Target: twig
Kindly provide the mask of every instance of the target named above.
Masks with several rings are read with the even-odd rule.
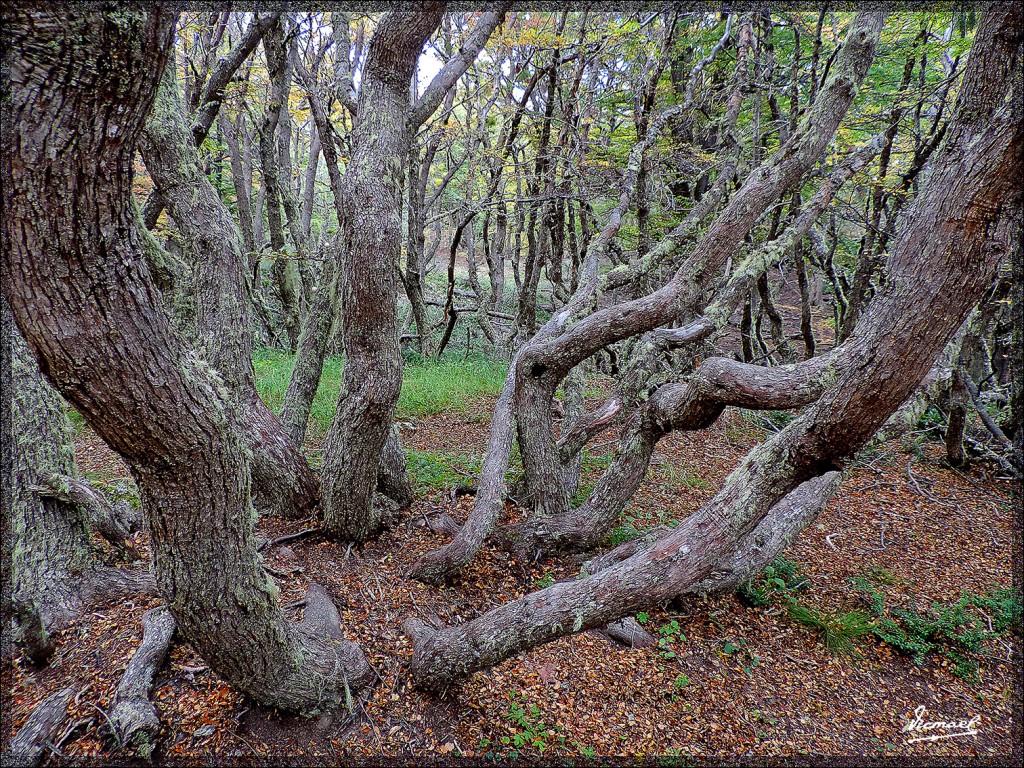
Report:
[[[268,541],[258,547],[259,552],[272,548],[282,543],[300,538],[310,534],[320,532],[321,528],[308,528],[294,533],[284,535]]]
[[[917,480],[910,469],[912,461],[912,459],[908,461],[906,468],[906,474],[918,494],[928,499],[939,506],[948,507],[953,506],[949,504],[941,501],[922,489]]]

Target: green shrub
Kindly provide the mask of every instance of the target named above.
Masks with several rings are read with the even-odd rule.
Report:
[[[912,659],[920,666],[932,652],[943,655],[952,662],[954,675],[970,681],[978,681],[976,656],[985,640],[1006,631],[1021,621],[1022,607],[1020,593],[1012,589],[994,588],[982,595],[964,593],[956,602],[949,604],[933,602],[927,611],[922,612],[913,607],[886,609],[885,597],[865,576],[851,578],[854,587],[865,593],[865,598],[876,617],[873,632],[881,640]]]
[[[792,593],[806,588],[811,581],[801,573],[798,565],[781,556],[767,566],[756,576],[751,578],[738,589],[736,594],[740,601],[751,607],[760,607],[773,604],[777,596]]]

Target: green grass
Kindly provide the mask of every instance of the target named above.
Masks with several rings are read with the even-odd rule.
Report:
[[[417,488],[443,489],[455,486],[472,484],[481,471],[481,456],[464,456],[455,454],[422,452],[414,449],[406,449],[407,465],[411,480]]]
[[[791,618],[819,634],[827,650],[834,654],[856,657],[860,654],[855,645],[857,639],[873,632],[875,625],[867,615],[859,611],[833,612],[825,611],[792,601],[788,605],[788,613]]]
[[[507,370],[507,363],[472,356],[467,359],[449,359],[406,362],[403,368],[403,384],[396,411],[396,418],[420,418],[444,411],[464,413],[473,409],[473,403],[480,395],[496,395],[500,392]],[[272,409],[279,409],[286,391],[294,362],[292,355],[277,350],[261,349],[253,356],[258,393]],[[321,431],[327,431],[335,412],[341,381],[342,357],[329,357],[325,362],[319,387],[312,404],[311,419]]]

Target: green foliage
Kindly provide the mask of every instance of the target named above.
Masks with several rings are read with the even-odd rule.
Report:
[[[920,666],[932,652],[943,655],[952,662],[954,675],[970,681],[977,681],[977,663],[974,657],[986,639],[1002,634],[1021,620],[1022,604],[1020,593],[1012,589],[994,588],[982,595],[964,593],[956,602],[949,604],[933,602],[928,610],[922,612],[913,606],[887,609],[885,596],[874,585],[870,577],[859,576],[850,579],[855,588],[862,591],[875,616],[873,632],[879,639],[911,658]]]
[[[752,677],[754,669],[760,666],[760,658],[748,648],[747,642],[745,638],[740,638],[734,642],[731,640],[727,641],[722,647],[721,654],[727,657],[736,659],[742,664],[744,672],[748,677]]]
[[[946,419],[940,411],[932,405],[929,405],[917,422],[916,428],[933,431],[944,431],[946,424]]]
[[[826,648],[835,655],[855,656],[859,655],[854,643],[859,638],[872,632],[875,625],[867,615],[859,611],[833,612],[818,609],[791,600],[787,608],[788,616],[819,634]]]
[[[447,488],[467,484],[471,477],[478,475],[481,469],[482,461],[478,456],[462,456],[455,454],[425,452],[406,448],[407,466],[414,487],[441,490]]]
[[[810,584],[810,580],[802,574],[798,565],[781,556],[762,570],[760,574],[750,579],[737,590],[736,595],[742,602],[751,607],[760,607],[773,604],[777,596],[786,596],[806,588]]]
[[[542,754],[554,748],[564,749],[566,739],[561,733],[561,726],[549,726],[543,721],[541,709],[535,704],[527,705],[518,692],[513,692],[510,696],[510,706],[505,718],[510,726],[511,735],[502,735],[496,742],[486,738],[481,739],[480,746],[485,752],[485,757],[496,759],[506,757],[514,759],[520,757],[522,750],[530,750]]]
[[[545,573],[544,575],[534,580],[534,585],[535,589],[543,589],[554,584],[555,580],[553,575],[549,573]]]
[[[674,702],[680,700],[683,690],[689,685],[690,679],[684,674],[679,674],[673,682],[673,686],[670,695],[670,700]]]
[[[617,546],[621,544],[635,539],[641,536],[644,532],[639,529],[630,521],[626,521],[614,528],[611,532],[609,538],[609,543],[613,546]]]
[[[676,652],[672,650],[671,645],[674,641],[682,642],[686,642],[686,636],[682,633],[681,628],[677,620],[674,619],[659,628],[659,635],[658,644],[659,652],[663,658],[667,660],[676,658]]]
[[[404,365],[402,388],[396,410],[396,418],[420,418],[442,412],[469,414],[476,408],[475,401],[481,396],[499,394],[507,371],[508,364],[480,357],[464,359],[422,360]],[[260,349],[254,356],[257,389],[262,399],[273,409],[279,409],[286,392],[294,363],[293,355],[271,349]],[[311,407],[311,426],[325,434],[333,418],[340,390],[342,367],[342,357],[328,357],[325,361],[319,386]]]

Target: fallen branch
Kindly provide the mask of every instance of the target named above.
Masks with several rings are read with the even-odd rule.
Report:
[[[112,709],[109,716],[110,727],[121,749],[130,746],[136,747],[142,757],[149,758],[160,729],[160,721],[149,696],[155,674],[163,664],[167,656],[176,627],[176,622],[164,606],[146,612],[142,617],[143,633],[142,643],[130,662],[116,690]]]
[[[53,748],[53,740],[66,718],[73,693],[72,688],[65,688],[44,699],[33,711],[24,725],[15,736],[10,745],[9,752],[3,755],[2,765],[35,766],[41,764],[47,750]]]

